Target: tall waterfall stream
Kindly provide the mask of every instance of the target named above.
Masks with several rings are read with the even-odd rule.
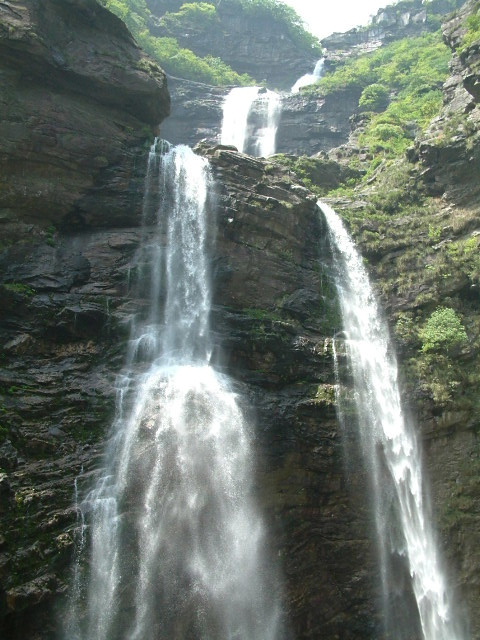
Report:
[[[73,598],[65,632],[65,640],[277,640],[281,637],[278,589],[273,570],[264,553],[265,529],[252,495],[252,461],[251,428],[243,416],[229,380],[208,365],[211,350],[209,326],[210,296],[209,275],[210,175],[208,162],[183,145],[163,152],[157,141],[150,152],[144,208],[144,239],[138,261],[140,283],[149,309],[134,320],[126,365],[119,379],[117,415],[105,456],[104,467],[94,488],[79,505],[82,522]],[[155,206],[160,194],[161,206]]]
[[[411,622],[405,609],[400,619],[394,610],[397,587],[393,563],[403,560],[406,564],[416,605],[423,640],[462,640],[464,636],[454,618],[453,609],[432,527],[432,521],[422,468],[421,452],[414,430],[402,411],[395,354],[391,345],[386,324],[383,320],[361,258],[337,214],[325,203],[319,202],[329,230],[336,272],[336,284],[342,313],[347,353],[353,381],[356,410],[364,459],[370,473],[372,497],[379,550],[386,631],[388,639],[405,640],[412,638]],[[343,413],[340,405],[340,420]]]

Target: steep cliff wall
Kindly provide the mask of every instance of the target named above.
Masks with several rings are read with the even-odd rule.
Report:
[[[138,49],[122,22],[92,0],[30,1],[0,4],[0,73],[2,78],[0,156],[0,342],[1,346],[0,401],[0,510],[2,521],[0,536],[0,636],[34,638],[40,628],[47,637],[53,625],[50,613],[51,597],[63,588],[56,571],[69,560],[71,541],[64,528],[74,522],[72,483],[82,466],[91,465],[96,453],[89,443],[94,432],[103,431],[113,404],[112,374],[123,329],[111,333],[110,301],[127,287],[124,268],[136,245],[136,231],[124,231],[124,225],[137,226],[145,166],[145,144],[170,108],[164,72]]]
[[[444,86],[444,105],[441,113],[408,152],[407,156],[379,169],[366,186],[359,189],[352,200],[336,200],[335,206],[343,212],[361,248],[387,311],[400,354],[406,401],[418,421],[424,444],[424,455],[433,491],[434,510],[439,532],[439,538],[451,577],[451,586],[458,596],[459,609],[471,623],[471,638],[480,634],[478,573],[480,543],[477,524],[480,493],[478,434],[478,381],[480,336],[479,305],[480,270],[478,260],[480,224],[480,206],[478,182],[480,121],[477,90],[478,76],[478,40],[468,45],[469,16],[477,15],[478,3],[468,2],[444,27],[444,37],[454,53],[450,76]],[[440,338],[442,308],[466,330],[467,339],[456,343]],[[433,333],[425,334],[426,326]]]
[[[218,214],[215,251],[212,260],[214,280],[213,331],[217,338],[216,365],[232,375],[257,432],[258,495],[269,524],[272,548],[280,555],[289,617],[296,637],[367,638],[375,625],[373,561],[364,502],[358,499],[364,481],[360,465],[348,488],[342,473],[342,440],[335,420],[333,364],[329,338],[337,321],[334,296],[325,271],[328,259],[314,196],[291,180],[288,172],[226,149],[201,148],[210,158],[217,180]],[[5,321],[2,327],[3,358],[2,391],[3,427],[1,493],[2,521],[3,629],[10,638],[53,638],[59,620],[48,613],[66,587],[76,521],[72,495],[76,475],[81,492],[92,482],[104,438],[112,418],[115,372],[121,367],[128,315],[144,301],[134,298],[135,254],[141,234],[133,219],[130,227],[98,230],[67,230],[54,236],[54,244],[17,244],[4,255],[4,271],[15,275],[15,282],[3,284]]]
[[[314,66],[319,53],[319,47],[316,52],[311,45],[316,40],[312,37],[303,41],[294,35],[288,27],[288,21],[278,17],[266,7],[258,4],[248,8],[248,3],[228,1],[214,3],[216,8],[215,19],[201,24],[194,20],[178,24],[159,20],[151,26],[152,33],[161,37],[175,37],[183,47],[190,49],[200,56],[214,56],[220,58],[240,74],[247,73],[258,82],[266,82],[272,89],[289,89],[299,76],[310,71]],[[161,18],[165,10],[165,3],[149,0],[147,3],[156,17]]]
[[[134,47],[122,25],[90,0],[32,3],[0,3],[1,67],[8,88],[0,97],[5,116],[0,143],[2,174],[0,181],[1,266],[0,372],[0,632],[10,640],[54,640],[59,621],[53,612],[67,588],[76,520],[73,498],[75,477],[81,492],[93,481],[114,410],[115,376],[122,365],[130,315],[145,302],[134,294],[143,177],[146,163],[146,140],[169,109],[163,74]],[[353,441],[352,475],[344,473],[342,438],[336,421],[331,336],[340,325],[329,271],[329,254],[313,195],[298,184],[289,171],[225,148],[202,147],[198,151],[209,156],[217,179],[218,218],[212,267],[214,279],[213,329],[217,338],[215,364],[232,375],[257,431],[257,492],[267,517],[273,549],[281,560],[293,637],[356,640],[377,637],[375,556],[371,541],[364,472]],[[477,371],[480,329],[478,319],[478,186],[474,178],[478,150],[475,46],[458,56],[455,76],[447,84],[445,113],[410,153],[410,159],[378,175],[354,201],[339,201],[367,258],[396,334],[412,409],[420,416],[442,546],[452,573],[452,586],[470,610],[473,637],[478,634],[479,500]],[[439,304],[455,307],[468,330],[469,344],[447,359],[441,354],[422,354],[418,329]],[[203,95],[209,123],[218,113],[217,93]],[[457,24],[452,22],[445,34],[454,43]],[[463,105],[456,130],[450,115]],[[300,99],[293,107],[301,118],[302,104]]]
[[[34,2],[3,3],[0,10],[0,47],[3,82],[0,100],[2,112],[2,133],[0,147],[1,185],[0,200],[3,228],[8,230],[17,223],[36,223],[39,227],[60,226],[67,221],[100,226],[105,209],[120,220],[126,207],[134,210],[137,174],[134,162],[139,148],[151,135],[151,131],[168,113],[168,96],[163,72],[136,47],[122,22],[93,1],[59,2],[53,0],[40,6]],[[134,187],[129,193],[129,183]]]

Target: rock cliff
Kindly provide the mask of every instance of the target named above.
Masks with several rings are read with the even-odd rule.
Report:
[[[146,154],[152,131],[168,113],[168,96],[162,71],[136,48],[122,24],[92,0],[0,2],[0,66],[6,89],[1,93],[0,273],[0,635],[11,640],[53,640],[59,628],[59,603],[65,598],[76,526],[75,487],[82,491],[93,481],[114,411],[115,376],[122,366],[131,314],[144,303],[134,288]],[[342,438],[335,415],[334,374],[331,335],[340,326],[329,266],[330,257],[314,196],[274,161],[255,160],[226,147],[200,145],[197,151],[209,157],[216,177],[217,203],[216,245],[212,261],[214,292],[212,326],[216,339],[215,364],[233,377],[256,430],[258,471],[255,482],[284,578],[285,599],[293,638],[364,640],[379,636],[376,606],[378,591],[363,468],[352,441],[352,475],[344,473]],[[442,548],[448,561],[453,589],[468,606],[473,638],[480,634],[478,572],[479,565],[478,362],[479,347],[478,185],[475,178],[478,161],[477,47],[461,50],[445,88],[445,111],[403,160],[388,171],[380,169],[355,202],[345,199],[334,202],[344,212],[368,261],[397,339],[410,407],[419,416]],[[310,153],[338,143],[347,135],[329,122],[314,130],[321,116],[300,97],[292,98],[285,115],[284,149]],[[447,359],[422,353],[417,329],[439,304],[455,307],[468,329],[469,345]],[[218,116],[220,92],[175,81],[176,109],[196,119],[193,136],[179,130],[174,138],[165,122],[165,136],[175,142],[215,140],[211,124]],[[466,17],[477,7],[472,2],[445,29],[445,37],[458,50]],[[310,109],[309,133],[294,144],[294,112],[300,120],[303,109]],[[195,103],[199,91],[205,103]]]
[[[227,2],[211,3],[216,5],[216,19],[208,24],[199,25],[194,22],[177,26],[159,20],[151,26],[151,33],[162,37],[174,37],[183,46],[202,56],[210,55],[220,58],[240,74],[247,73],[258,82],[266,82],[269,87],[276,89],[289,89],[297,78],[313,69],[319,53],[312,50],[309,44],[300,42],[294,37],[284,21],[276,18],[268,11],[262,12],[261,4],[254,5],[255,11],[250,10],[240,2]],[[149,0],[147,3],[156,17],[160,18],[168,8],[163,1]],[[176,9],[182,3],[177,3]]]
[[[93,0],[0,2],[0,72],[2,76],[0,162],[1,371],[0,376],[0,511],[3,525],[0,531],[0,636],[35,638],[38,630],[51,635],[50,599],[62,589],[57,570],[68,560],[70,543],[65,526],[74,522],[72,483],[82,466],[92,464],[96,452],[89,443],[93,433],[102,432],[112,410],[112,372],[122,333],[110,334],[109,300],[125,288],[125,264],[136,246],[135,232],[123,228],[138,225],[145,165],[145,144],[170,109],[164,72],[138,49],[123,23]]]
[[[469,16],[477,14],[478,4],[468,1],[443,27],[444,37],[452,49],[451,74],[444,86],[444,107],[425,134],[417,139],[405,158],[386,168],[380,168],[367,185],[358,190],[354,201],[337,199],[334,204],[348,219],[352,232],[361,248],[385,306],[398,347],[408,408],[417,416],[424,443],[424,454],[433,491],[433,499],[441,546],[447,561],[452,589],[456,592],[460,611],[470,622],[470,637],[478,637],[480,625],[477,612],[480,594],[476,577],[480,563],[480,543],[476,528],[480,491],[478,461],[478,383],[479,323],[478,312],[480,273],[478,264],[479,208],[478,172],[479,168],[479,107],[476,87],[478,82],[478,42],[464,46]],[[440,307],[455,311],[466,331],[469,340],[460,348],[438,347],[429,349],[422,331]]]
[[[452,12],[463,5],[466,0],[436,0],[426,3],[421,0],[403,0],[380,9],[372,18],[368,26],[354,28],[344,33],[335,33],[323,39],[322,44],[329,51],[367,51],[382,44],[407,37],[415,37],[427,32],[435,31],[440,27],[443,16]]]
[[[140,174],[134,167],[138,149],[151,135],[151,131],[170,112],[164,72],[137,48],[123,23],[93,0],[63,1],[50,0],[40,5],[34,1],[13,3],[3,2],[0,6],[0,44],[2,73],[1,114],[2,140],[0,150],[1,181],[0,204],[3,227],[9,231],[20,221],[45,228],[75,221],[80,225],[102,226],[102,217],[106,210],[120,222],[125,210],[135,210]]]

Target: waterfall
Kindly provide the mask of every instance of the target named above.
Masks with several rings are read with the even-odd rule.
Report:
[[[328,227],[336,272],[336,282],[343,318],[346,348],[354,385],[354,393],[359,425],[362,450],[371,478],[371,488],[380,558],[386,632],[388,638],[399,640],[416,637],[412,624],[420,627],[424,640],[459,640],[463,637],[453,616],[452,605],[434,536],[423,474],[420,449],[414,429],[404,415],[401,406],[396,359],[385,322],[381,318],[376,299],[360,256],[337,214],[326,204],[319,202]],[[395,612],[397,596],[399,565],[404,567],[417,615],[405,609],[400,617]]]
[[[221,144],[235,146],[239,152],[244,152],[248,139],[248,118],[253,102],[256,100],[260,87],[235,87],[227,95],[223,104],[223,117],[221,133]]]
[[[306,74],[300,77],[295,83],[291,89],[291,93],[299,93],[300,88],[314,84],[318,80],[323,76],[325,60],[326,59],[322,58],[317,61],[316,65],[312,74]]]
[[[267,157],[274,154],[276,149],[276,135],[281,113],[281,97],[275,92],[257,87],[234,87],[226,97],[223,104],[223,117],[221,131],[221,144],[234,146],[240,151],[258,157]]]
[[[260,115],[260,126],[257,132],[256,139],[253,149],[253,155],[260,157],[267,157],[273,155],[276,150],[276,136],[282,107],[280,95],[275,92],[268,90],[259,94],[255,105]]]
[[[139,294],[148,302],[133,321],[126,364],[118,380],[117,412],[102,468],[95,486],[79,504],[82,538],[75,570],[76,577],[64,640],[277,640],[282,637],[278,587],[265,550],[265,528],[252,495],[252,436],[229,380],[209,366],[211,343],[209,327],[210,297],[208,256],[211,249],[210,173],[208,162],[184,146],[163,150],[157,141],[150,152],[144,205],[144,237],[138,259]]]

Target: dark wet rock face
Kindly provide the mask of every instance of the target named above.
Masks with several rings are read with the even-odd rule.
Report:
[[[138,210],[143,168],[135,165],[141,146],[152,136],[151,132],[169,112],[169,102],[164,73],[136,47],[123,23],[93,0],[2,3],[0,10],[0,63],[2,71],[0,165],[1,170],[0,219],[4,229],[3,242],[8,242],[19,221],[45,227],[52,225],[108,226],[114,217],[118,224],[124,224],[127,216]]]
[[[186,144],[193,147],[201,141],[206,141],[211,144],[216,144],[220,142],[220,138],[223,114],[222,110],[224,99],[230,89],[223,87],[213,87],[205,84],[177,78],[169,78],[169,90],[171,94],[172,109],[170,115],[162,125],[162,136],[172,144]]]
[[[127,271],[138,244],[138,225],[148,145],[155,129],[169,112],[169,96],[163,71],[137,48],[123,23],[93,0],[0,2],[0,73],[3,81],[0,96],[0,428],[0,636],[7,638],[55,637],[52,604],[65,587],[65,568],[70,563],[76,514],[73,505],[74,477],[97,464],[98,452],[95,445],[108,428],[114,408],[114,373],[121,363],[129,313],[122,312],[122,297],[128,289]]]
[[[333,369],[330,339],[336,319],[334,296],[324,270],[328,257],[314,196],[293,182],[285,170],[225,148],[202,147],[199,152],[209,155],[216,179],[216,239],[212,262],[214,301],[211,326],[216,339],[215,364],[232,376],[257,433],[258,494],[285,577],[286,608],[296,637],[368,638],[374,618],[372,564],[373,556],[368,534],[368,512],[355,495],[364,482],[360,465],[349,486],[343,478],[342,441],[335,418]],[[59,618],[53,614],[67,588],[75,528],[74,480],[82,491],[93,482],[114,411],[115,377],[123,362],[130,318],[146,303],[135,291],[136,253],[142,234],[137,226],[79,230],[74,227],[48,235],[32,226],[32,236],[19,238],[1,255],[2,367],[0,378],[2,421],[0,503],[3,525],[0,551],[2,631],[13,640],[28,638],[54,639]]]

